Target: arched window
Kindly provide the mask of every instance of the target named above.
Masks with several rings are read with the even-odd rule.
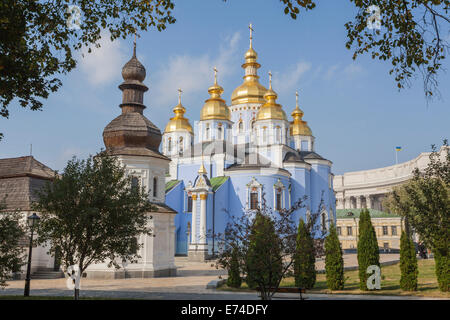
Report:
[[[282,209],[282,190],[281,188],[277,188],[276,191],[276,210],[279,211]]]
[[[206,126],[206,139],[209,140],[210,138],[210,128],[208,123]]]
[[[139,181],[138,177],[132,176],[131,179],[131,187],[134,189],[139,188]]]
[[[276,141],[274,142],[279,143],[281,142],[281,129],[278,125],[276,128]]]
[[[267,141],[267,132],[266,127],[263,127],[263,143],[266,143]]]
[[[183,151],[183,137],[180,137],[179,140],[179,150],[181,154]]]
[[[157,177],[154,177],[153,180],[153,197],[157,197],[157,181],[158,183],[157,179],[158,181]]]
[[[239,134],[242,134],[244,129],[243,127],[243,123],[242,120],[241,120],[238,125],[238,130]]]
[[[218,126],[218,137],[216,138],[220,139],[223,139],[223,130],[221,122]]]
[[[258,202],[259,194],[257,188],[253,188],[250,193],[250,209],[252,210],[256,210],[258,207]]]
[[[168,151],[171,152],[172,150],[172,141],[170,137],[168,139]]]

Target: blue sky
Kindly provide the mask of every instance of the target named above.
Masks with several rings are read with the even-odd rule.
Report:
[[[219,82],[225,89],[223,96],[229,104],[232,91],[242,82],[243,71],[241,67],[243,56],[248,47],[248,23],[254,23],[254,46],[262,66],[259,72],[261,82],[267,86],[269,69],[273,74],[274,89],[279,95],[278,101],[289,115],[295,106],[295,91],[299,90],[301,107],[316,139],[316,151],[333,162],[333,173],[338,174],[349,171],[375,168],[390,165],[395,162],[394,146],[402,146],[403,150],[399,153],[399,162],[410,160],[422,152],[430,150],[430,143],[440,144],[444,137],[450,138],[450,74],[441,74],[439,78],[442,97],[427,106],[423,93],[422,80],[419,75],[410,88],[399,92],[393,79],[388,73],[389,64],[364,56],[352,61],[352,51],[345,49],[346,33],[344,24],[355,16],[351,1],[321,1],[318,7],[294,20],[284,15],[282,5],[278,0],[229,0],[225,3],[220,0],[177,0],[174,14],[178,21],[162,32],[154,31],[143,32],[138,40],[138,57],[147,69],[146,85],[151,89],[145,94],[145,115],[162,130],[173,113],[172,108],[177,104],[177,87],[184,90],[182,101],[192,125],[198,119],[204,100],[208,98],[207,87],[213,83],[213,67],[217,65]],[[28,155],[32,143],[34,157],[52,168],[61,170],[73,154],[82,158],[103,148],[102,129],[120,113],[121,92],[117,87],[121,82],[121,68],[132,55],[132,38],[111,43],[105,36],[102,48],[84,58],[79,57],[79,64],[76,70],[63,77],[63,87],[45,101],[43,111],[31,111],[20,108],[17,103],[12,104],[10,120],[0,118],[0,130],[5,136],[0,145],[0,158]],[[448,61],[444,65],[448,70],[450,65]]]

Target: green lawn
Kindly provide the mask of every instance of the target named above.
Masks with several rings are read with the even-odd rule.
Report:
[[[414,292],[406,292],[401,290],[399,285],[400,279],[400,267],[399,263],[394,265],[382,267],[381,270],[382,277],[381,290],[367,291],[363,291],[359,290],[359,281],[358,270],[345,272],[345,283],[344,290],[338,291],[332,291],[327,289],[326,282],[326,278],[325,274],[317,274],[317,279],[315,287],[307,292],[314,293],[358,294],[398,295],[408,295],[432,297],[439,297],[450,298],[450,293],[444,293],[439,291],[435,273],[434,259],[418,260],[419,271],[418,284],[418,291]],[[287,278],[282,281],[281,287],[295,287],[294,278]],[[250,290],[244,282],[242,288],[238,289],[229,288],[227,285],[223,285],[219,290],[244,291]]]

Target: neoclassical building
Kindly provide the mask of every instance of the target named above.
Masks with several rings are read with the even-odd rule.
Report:
[[[180,89],[178,103],[173,109],[174,115],[168,122],[162,137],[162,153],[171,159],[166,180],[166,204],[178,212],[175,218],[176,255],[186,255],[192,260],[204,260],[217,251],[218,242],[215,235],[223,232],[230,219],[251,212],[264,204],[274,211],[290,208],[298,200],[306,195],[305,206],[295,212],[295,220],[304,219],[313,212],[319,212],[323,229],[328,228],[331,222],[335,222],[335,200],[333,185],[332,162],[315,153],[315,139],[307,123],[303,118],[304,113],[299,106],[297,93],[296,105],[289,119],[284,108],[277,101],[278,95],[273,87],[270,74],[269,88],[264,87],[259,80],[258,70],[260,65],[252,43],[252,35],[250,30],[250,45],[244,56],[243,71],[243,83],[232,91],[230,105],[223,98],[224,90],[218,82],[216,69],[213,83],[207,90],[209,96],[205,101],[198,120],[192,125],[185,115],[187,108],[181,104]]]
[[[368,170],[348,172],[342,175],[336,175],[334,179],[334,189],[336,196],[336,205],[337,209],[371,208],[376,210],[383,211],[383,201],[387,194],[391,191],[393,187],[397,186],[407,181],[412,178],[414,169],[417,168],[422,171],[426,168],[429,163],[430,152],[424,152],[414,159],[406,162],[386,167]],[[441,147],[439,152],[442,159],[446,156],[446,147]]]

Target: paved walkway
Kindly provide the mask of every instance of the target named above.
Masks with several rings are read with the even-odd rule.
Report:
[[[184,258],[176,258],[177,272],[177,277],[154,278],[140,279],[135,278],[107,280],[82,279],[81,286],[81,296],[115,298],[150,299],[176,299],[199,300],[207,299],[216,300],[227,300],[258,299],[256,293],[240,293],[219,291],[212,289],[206,289],[206,285],[213,280],[217,280],[220,275],[226,275],[226,271],[216,269],[213,263],[195,263],[189,262]],[[73,291],[66,288],[66,279],[36,279],[31,281],[31,295],[56,296],[73,296]],[[416,297],[397,297],[341,295],[307,294],[308,299],[384,299],[421,299]],[[0,291],[0,295],[23,295],[24,280],[8,281],[8,288]],[[356,254],[346,255],[344,260],[346,267],[356,266]],[[379,255],[382,262],[390,261],[398,259],[398,255]],[[298,298],[298,294],[279,294],[278,297],[286,299]],[[317,261],[317,270],[323,268],[323,261]]]

